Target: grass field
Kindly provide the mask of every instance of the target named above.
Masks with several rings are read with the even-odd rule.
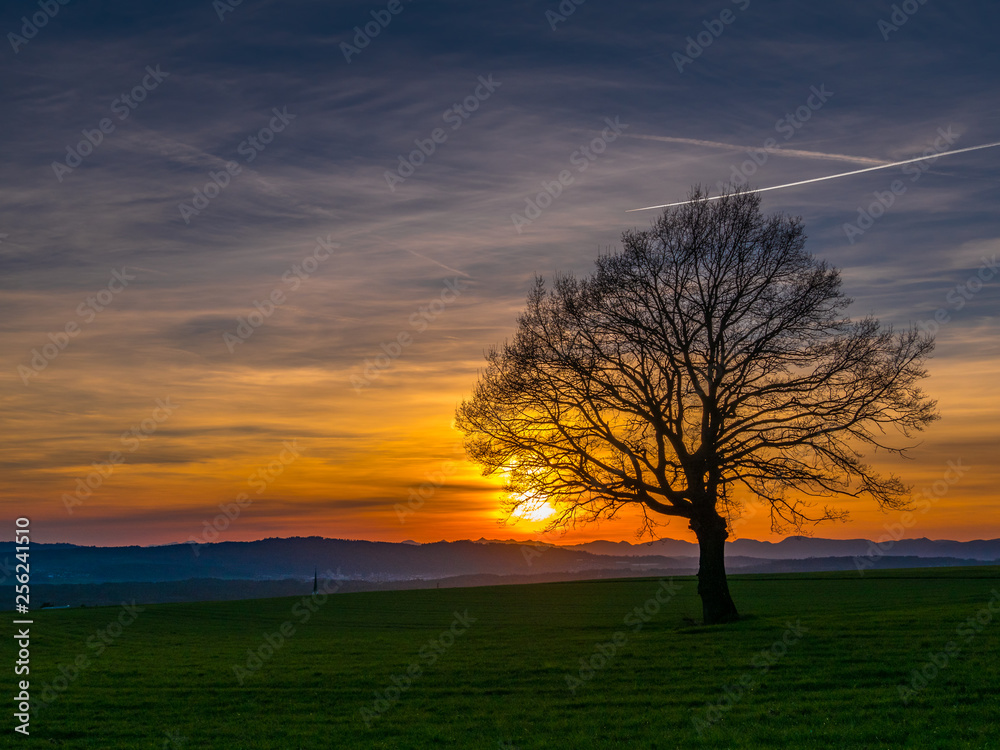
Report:
[[[478,588],[343,594],[328,597],[146,606],[130,613],[121,607],[42,611],[33,614],[31,691],[38,704],[29,739],[7,732],[11,746],[85,748],[697,748],[1000,748],[1000,567],[875,572],[731,577],[732,592],[746,619],[733,625],[705,627],[693,623],[701,612],[694,579],[639,579]]]

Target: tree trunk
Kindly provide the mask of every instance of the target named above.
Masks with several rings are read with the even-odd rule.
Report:
[[[690,526],[695,533],[699,542],[698,592],[702,600],[704,624],[710,624],[733,622],[740,618],[729,591],[725,568],[725,541],[728,536],[725,520],[714,513],[710,517],[691,520]]]

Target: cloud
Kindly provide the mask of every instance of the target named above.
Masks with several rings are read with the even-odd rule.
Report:
[[[770,154],[799,157],[809,159],[830,160],[872,165],[886,165],[890,162],[873,158],[795,149],[776,148],[766,149]],[[704,140],[663,136],[646,135],[635,133],[626,133],[624,137],[719,149],[734,152],[742,152],[761,149],[761,146],[743,146]]]
[[[681,75],[670,59],[719,7],[586,3],[553,31],[540,4],[520,1],[496,6],[412,3],[349,64],[339,48],[370,15],[370,3],[243,2],[221,23],[209,2],[184,0],[177,3],[70,4],[0,69],[8,99],[0,214],[0,408],[9,484],[0,501],[13,514],[29,504],[53,540],[164,542],[186,540],[188,511],[225,502],[282,440],[298,436],[308,449],[247,533],[388,537],[495,536],[495,484],[466,462],[439,507],[402,528],[385,504],[455,451],[454,408],[472,389],[485,349],[509,336],[536,274],[589,273],[596,255],[617,247],[623,230],[646,224],[624,210],[730,179],[734,161],[775,135],[775,123],[804,104],[813,85],[836,91],[751,178],[759,186],[803,180],[808,160],[879,166],[924,152],[940,127],[956,127],[959,148],[995,141],[998,50],[991,37],[998,10],[928,7],[889,42],[883,44],[870,6],[806,6],[791,1],[754,4]],[[984,150],[935,164],[853,245],[842,229],[896,179],[911,179],[899,167],[765,194],[765,207],[803,216],[812,252],[840,266],[857,314],[875,313],[898,326],[933,313],[996,241],[994,152]],[[994,285],[985,287],[942,329],[933,387],[962,406],[927,439],[930,451],[973,427],[984,443],[996,442],[992,401],[974,413],[949,381],[993,353],[986,343],[1000,306]],[[183,406],[71,520],[58,499],[69,481],[119,443],[121,433],[167,395]],[[108,117],[116,128],[60,183],[51,167]],[[171,74],[123,120],[111,105],[140,81],[148,64]],[[17,371],[72,321],[81,331],[25,386]],[[76,311],[124,267],[138,277],[88,322]],[[350,381],[403,332],[414,340],[359,394]],[[277,289],[286,297],[231,353],[223,340]],[[566,171],[573,182],[518,234],[512,220]],[[447,136],[393,191],[385,177],[441,128]],[[231,161],[241,168],[188,222],[179,213]],[[285,278],[313,254],[319,236],[341,245],[295,288]],[[457,276],[470,284],[418,331],[412,322]],[[444,115],[466,101],[489,74],[501,84],[453,127]],[[582,155],[606,129],[606,117],[629,126],[592,159]],[[275,107],[296,115],[283,131],[267,134]],[[250,137],[269,141],[251,159],[240,148]],[[632,522],[592,532],[632,535]]]

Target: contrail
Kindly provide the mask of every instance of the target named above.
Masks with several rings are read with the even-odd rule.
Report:
[[[764,192],[798,186],[878,170],[934,159],[945,156],[970,152],[1000,146],[1000,142],[991,143],[944,152],[933,155],[920,157],[902,161],[884,164],[837,174],[820,177],[786,184],[755,189],[751,192]],[[695,200],[689,200],[672,203],[626,210],[626,212],[641,211],[686,205],[701,200],[708,201],[717,200],[723,197],[722,195]]]
[[[435,264],[451,272],[471,279],[472,277],[466,273],[450,267],[438,261],[421,254],[408,248],[403,248],[408,252],[409,252],[415,256]]]
[[[772,148],[752,146],[745,146],[713,141],[686,138],[635,134],[623,134],[624,137],[646,140],[693,145],[730,151],[739,151],[762,150],[770,155],[791,156],[797,156],[807,158],[832,160],[875,165],[883,165],[887,163],[885,160],[847,155],[783,148],[781,143]]]

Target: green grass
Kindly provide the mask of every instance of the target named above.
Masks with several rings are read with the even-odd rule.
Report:
[[[120,607],[36,612],[32,632],[32,691],[35,696],[81,653],[90,663],[32,720],[30,740],[14,734],[9,746],[84,748],[619,748],[998,748],[996,716],[1000,716],[1000,599],[988,624],[957,633],[1000,589],[1000,567],[886,572],[731,577],[731,589],[745,619],[732,625],[704,627],[690,622],[701,617],[694,579],[678,577],[679,592],[636,632],[623,619],[655,595],[661,582],[647,579],[333,595],[303,624],[299,598],[216,603],[148,605],[99,656],[87,640],[118,618]],[[233,669],[288,620],[296,632],[240,687]],[[900,699],[899,688],[951,640],[962,650],[908,703]],[[416,660],[423,672],[368,728],[362,714]],[[441,634],[464,611],[477,620],[430,664],[420,660],[420,648]],[[618,632],[619,645],[605,666],[571,692],[565,675],[580,676],[580,659],[591,657]],[[787,649],[764,674],[762,651],[770,649],[798,621],[808,632],[788,635]],[[707,711],[742,681],[746,687],[725,711]]]

